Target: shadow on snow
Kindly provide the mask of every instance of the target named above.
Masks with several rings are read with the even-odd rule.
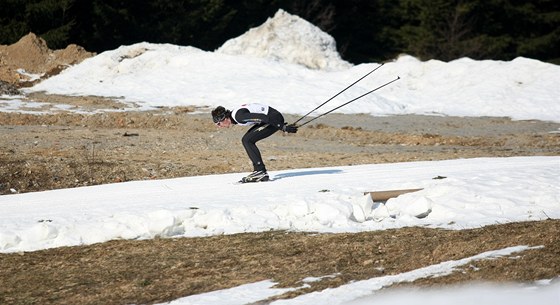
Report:
[[[330,170],[313,170],[305,171],[293,172],[278,174],[274,176],[274,180],[277,180],[285,178],[294,177],[304,176],[313,175],[331,174],[335,174],[343,172],[344,171],[336,169],[332,169]]]

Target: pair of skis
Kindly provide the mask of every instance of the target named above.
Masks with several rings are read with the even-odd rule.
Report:
[[[265,180],[251,181],[247,181],[243,179],[240,180],[233,184],[250,184],[266,182],[270,182],[275,180],[277,179],[269,178]]]

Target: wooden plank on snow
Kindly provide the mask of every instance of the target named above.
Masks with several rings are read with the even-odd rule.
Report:
[[[373,202],[382,201],[387,201],[388,199],[395,198],[403,194],[408,193],[414,192],[422,190],[422,188],[418,189],[412,189],[390,190],[380,191],[366,192],[365,195],[369,193],[372,198]]]

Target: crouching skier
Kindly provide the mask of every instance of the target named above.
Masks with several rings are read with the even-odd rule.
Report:
[[[233,125],[248,126],[252,126],[245,134],[242,138],[242,143],[253,165],[254,172],[241,179],[241,183],[252,182],[268,181],[269,177],[260,152],[255,143],[270,136],[279,130],[290,133],[297,133],[298,127],[294,125],[288,125],[284,120],[284,118],[280,112],[269,106],[256,103],[251,103],[229,110],[220,105],[211,112],[214,123],[219,127],[228,128]]]

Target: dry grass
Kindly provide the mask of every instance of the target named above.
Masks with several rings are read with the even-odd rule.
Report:
[[[560,276],[560,220],[538,221],[489,226],[480,229],[456,231],[422,228],[409,228],[352,234],[317,234],[278,232],[251,233],[200,238],[161,239],[137,241],[114,241],[89,246],[60,248],[27,253],[0,254],[0,304],[146,304],[168,301],[181,297],[268,279],[276,280],[281,287],[301,287],[303,278],[333,275],[318,282],[310,283],[310,287],[285,294],[278,298],[290,298],[301,294],[375,277],[401,273],[445,261],[461,259],[487,251],[521,245],[542,247],[499,259],[478,261],[446,277],[417,280],[413,285],[437,285],[477,280],[504,282],[548,279]]]

